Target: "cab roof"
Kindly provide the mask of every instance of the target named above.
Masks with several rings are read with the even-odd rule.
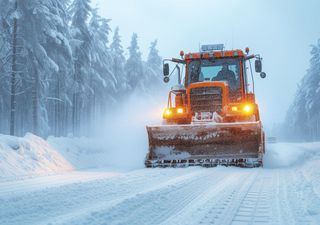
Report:
[[[245,55],[242,50],[237,49],[237,50],[218,51],[204,52],[189,53],[184,56],[185,60],[197,59],[216,58],[243,58]]]

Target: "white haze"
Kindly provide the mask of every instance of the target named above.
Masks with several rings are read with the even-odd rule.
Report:
[[[97,127],[97,136],[100,144],[107,152],[108,165],[117,167],[130,169],[141,168],[144,166],[144,161],[148,148],[148,143],[146,125],[161,124],[162,120],[162,114],[163,110],[166,105],[167,96],[155,98],[151,96],[147,97],[144,95],[134,94],[117,109],[113,112],[106,115],[105,121],[100,123]]]

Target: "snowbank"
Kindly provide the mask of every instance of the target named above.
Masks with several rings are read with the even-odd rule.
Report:
[[[16,137],[5,135],[0,135],[0,178],[29,175],[36,175],[52,173],[56,173],[64,171],[68,171],[73,170],[73,166],[66,160],[64,158],[58,151],[48,144],[46,141],[39,137],[29,133],[22,137]]]
[[[282,143],[270,144],[266,146],[266,153],[264,159],[264,166],[267,168],[276,168],[289,167],[299,165],[308,162],[312,158],[316,156],[320,156],[320,142],[316,142],[312,143]]]
[[[41,175],[55,174],[72,170],[77,170],[97,168],[127,169],[132,169],[132,164],[136,165],[136,160],[129,156],[125,156],[119,149],[113,146],[105,140],[81,137],[82,138],[60,137],[49,137],[47,141],[30,133],[29,133],[24,137],[17,137],[6,135],[0,135],[0,179],[7,178]],[[124,160],[122,163],[121,160],[129,158],[133,159],[134,163],[129,164]],[[139,163],[139,167],[143,167],[143,163]],[[143,162],[143,157],[141,157],[141,162]]]

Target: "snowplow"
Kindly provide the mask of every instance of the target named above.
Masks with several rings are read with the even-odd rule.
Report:
[[[224,44],[216,45],[203,45],[199,52],[186,54],[181,50],[180,58],[164,59],[163,66],[164,82],[168,83],[176,70],[178,78],[178,84],[173,86],[169,93],[167,106],[163,113],[163,124],[154,126],[147,126],[149,147],[145,162],[145,167],[168,167],[191,166],[203,166],[208,167],[220,165],[247,167],[258,167],[263,166],[263,157],[265,150],[265,141],[262,123],[260,119],[259,108],[255,100],[253,75],[251,60],[255,58],[255,72],[260,74],[261,79],[267,76],[262,70],[262,59],[259,55],[249,54],[249,48],[243,50],[224,50]],[[170,64],[174,64],[174,68],[170,73]]]

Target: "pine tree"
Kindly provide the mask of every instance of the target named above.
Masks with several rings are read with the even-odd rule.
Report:
[[[21,36],[21,14],[20,5],[18,5],[18,0],[13,1],[6,1],[6,5],[2,5],[6,8],[1,10],[4,16],[2,19],[2,26],[6,39],[3,39],[4,43],[3,47],[7,47],[7,52],[2,68],[7,76],[4,76],[9,78],[10,73],[10,79],[4,79],[6,86],[4,90],[10,92],[10,100],[7,107],[6,112],[10,108],[9,123],[9,133],[12,135],[18,134],[19,132],[17,124],[20,118],[18,114],[19,114],[17,107],[19,103],[19,92],[21,92],[23,70],[24,66],[24,62],[22,60],[23,44],[23,40]]]
[[[92,117],[92,121],[96,121],[99,113],[104,114],[106,113],[107,107],[113,100],[116,90],[116,82],[117,82],[112,70],[112,58],[109,47],[107,46],[108,42],[108,35],[111,30],[108,24],[110,20],[100,17],[96,8],[92,12],[92,16],[89,25],[90,31],[92,35],[91,60],[90,89],[91,88],[88,100],[88,118]],[[93,122],[88,121],[89,125]]]
[[[148,56],[147,62],[143,62],[143,72],[137,86],[138,86],[138,90],[142,93],[150,95],[150,94],[154,93],[154,91],[162,87],[161,84],[162,84],[161,75],[161,64],[162,60],[160,56],[156,47],[157,43],[157,39],[156,41],[151,42],[150,49]]]
[[[110,48],[112,59],[112,66],[111,68],[114,75],[117,81],[116,86],[117,93],[116,94],[116,98],[119,99],[122,97],[125,92],[127,92],[128,88],[128,83],[126,75],[124,69],[126,60],[124,56],[124,53],[123,48],[121,44],[121,38],[119,34],[119,27],[117,27],[114,32],[113,40],[110,46]]]
[[[310,66],[306,74],[303,78],[300,85],[298,87],[294,102],[292,104],[289,109],[286,117],[286,121],[285,125],[288,136],[291,138],[306,140],[320,140],[320,76],[320,40],[318,40],[317,45],[313,45],[311,52]]]
[[[150,43],[150,49],[147,62],[150,67],[155,70],[157,70],[161,67],[162,59],[159,55],[159,52],[157,48],[156,49],[157,44],[157,40],[154,41]]]
[[[35,0],[26,1],[18,0],[16,1],[8,1],[2,6],[3,1],[0,2],[1,7],[1,24],[2,34],[9,34],[4,40],[10,40],[4,45],[10,47],[10,54],[5,58],[10,60],[11,67],[6,65],[0,68],[6,74],[16,75],[11,80],[11,85],[8,85],[8,79],[4,79],[6,85],[6,89],[11,86],[13,100],[16,104],[6,101],[5,105],[15,105],[14,111],[15,125],[11,126],[16,129],[14,133],[22,136],[26,131],[32,131],[37,134],[45,136],[52,131],[49,123],[50,117],[50,112],[56,111],[55,116],[63,114],[55,110],[51,110],[50,106],[50,102],[61,102],[66,100],[54,94],[52,90],[56,90],[59,82],[63,82],[67,80],[65,77],[59,77],[59,74],[67,75],[72,67],[71,57],[72,53],[69,44],[67,17],[65,3],[58,0],[49,0],[47,1]],[[66,93],[61,92],[61,96],[66,96]],[[14,8],[17,1],[17,9]],[[15,44],[12,43],[15,38]],[[56,125],[56,123],[52,123],[51,125]]]
[[[0,82],[0,115],[1,113],[0,127],[1,131],[6,133],[10,128],[10,110],[11,104],[9,100],[12,97],[10,96],[11,90],[11,77],[12,73],[10,73],[12,65],[11,57],[12,53],[11,43],[12,37],[11,27],[13,22],[12,17],[14,9],[14,4],[8,0],[0,1]]]
[[[16,77],[18,68],[17,65],[17,51],[18,45],[17,40],[18,20],[18,16],[16,15],[13,19],[12,43],[12,52],[11,77],[11,103],[10,112],[11,110],[10,119],[10,135],[15,135],[15,126],[16,106]],[[17,0],[16,0],[14,4],[14,9],[16,14],[19,12],[17,12],[18,8],[18,4]]]
[[[306,95],[305,91],[301,88],[300,89],[301,85],[298,85],[298,90],[295,96],[295,99],[291,106],[290,106],[286,116],[285,126],[285,131],[287,135],[287,139],[292,140],[300,138],[305,138],[304,135],[307,132],[305,128],[306,122],[306,109],[305,105],[306,99]],[[302,84],[304,83],[303,81]]]
[[[162,73],[161,71],[162,59],[159,55],[159,52],[157,48],[156,49],[157,44],[157,40],[151,42],[150,49],[148,57],[147,64],[146,81],[145,81],[147,85],[153,88],[158,87],[162,84]]]
[[[129,89],[131,90],[135,90],[143,77],[143,68],[141,56],[138,45],[137,40],[138,37],[136,33],[133,33],[130,46],[128,49],[129,49],[129,57],[126,63],[125,68],[125,72],[127,77]]]
[[[156,48],[157,41],[152,42],[147,62],[142,61],[137,41],[137,34],[133,34],[130,47],[128,60],[125,59],[118,28],[116,28],[110,48],[108,37],[111,30],[109,26],[109,20],[101,17],[96,9],[91,9],[89,0],[74,0],[69,5],[70,1],[49,0],[45,1],[39,0],[1,0],[0,5],[0,111],[1,116],[0,129],[2,133],[9,133],[11,120],[11,134],[22,135],[30,131],[41,136],[54,135],[58,136],[69,134],[71,130],[74,135],[88,135],[92,129],[92,125],[118,104],[113,104],[123,100],[122,96],[127,96],[135,91],[146,92],[152,90],[158,78],[157,74],[161,72],[161,59]],[[12,111],[8,110],[12,105]]]
[[[53,94],[49,91],[53,89],[60,92],[59,88],[61,79],[64,79],[59,75],[69,73],[71,54],[71,49],[69,42],[66,7],[65,3],[58,0],[50,0],[46,1],[36,0],[29,1],[20,1],[21,20],[28,21],[29,26],[25,24],[21,27],[21,33],[23,37],[26,48],[26,57],[28,68],[27,73],[26,87],[30,83],[32,87],[31,96],[33,108],[32,113],[33,128],[34,132],[45,136],[52,132],[49,122],[50,114],[52,110],[57,111],[54,114],[55,120],[58,121],[57,103],[66,99],[60,99],[62,93]],[[49,107],[52,101],[53,109]]]
[[[85,34],[83,33],[88,33],[88,28],[86,23],[89,17],[92,10],[90,6],[90,4],[91,0],[74,0],[71,6],[70,7],[70,12],[72,16],[72,24],[75,29],[78,29],[79,34],[77,35],[81,36]]]
[[[80,131],[81,117],[85,116],[84,115],[85,97],[86,99],[85,93],[90,89],[88,85],[89,84],[90,68],[91,61],[90,54],[92,42],[92,34],[90,33],[87,21],[88,20],[92,10],[90,6],[90,0],[75,0],[70,7],[70,12],[72,16],[71,30],[73,51],[74,61],[74,73],[73,78],[74,82],[73,86],[72,109],[72,132],[74,135],[78,135]]]
[[[320,119],[320,101],[319,103],[320,97],[320,38],[316,45],[312,46],[310,63],[310,67],[307,72],[305,90],[306,88],[306,103],[305,103],[307,122],[306,124],[309,135],[313,140],[318,140],[320,137],[319,121]]]

